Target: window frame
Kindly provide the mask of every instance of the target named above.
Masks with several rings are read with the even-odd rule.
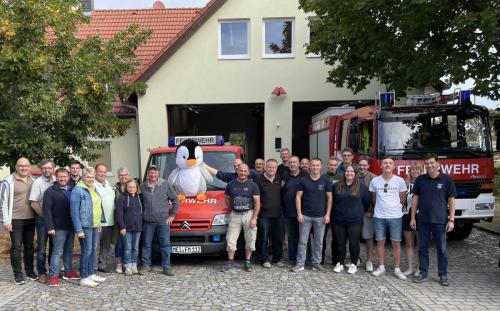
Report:
[[[309,45],[311,42],[311,23],[315,21],[315,20],[319,20],[319,17],[315,16],[310,16],[306,18],[308,22],[307,25],[307,40],[306,45]],[[304,48],[306,48],[306,53],[305,53],[307,58],[320,58],[321,56],[322,55],[314,53],[308,52],[307,53],[307,48],[305,45]]]
[[[250,19],[240,18],[242,19],[224,19],[218,20],[218,59],[250,59],[250,49],[251,51],[250,44],[250,29],[251,31],[250,23]],[[223,23],[243,23],[241,22],[246,23],[247,29],[247,54],[243,54],[225,55],[222,54],[222,36],[221,38],[222,33],[221,28]]]
[[[291,17],[286,18],[284,17],[282,18],[263,18],[262,23],[262,58],[295,58],[295,54],[296,50],[295,45],[295,18]],[[281,54],[270,54],[266,53],[266,22],[271,22],[269,21],[274,21],[291,22],[292,31],[291,40],[291,53]]]

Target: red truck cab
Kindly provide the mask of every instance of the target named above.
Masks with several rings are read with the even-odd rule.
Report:
[[[180,203],[179,210],[171,227],[171,237],[172,253],[185,254],[220,254],[226,251],[226,236],[228,220],[230,209],[226,206],[224,197],[225,183],[214,176],[213,181],[207,185],[206,199],[200,202],[194,197],[188,197]],[[235,172],[232,164],[233,160],[242,156],[242,148],[237,146],[215,145],[202,146],[204,162],[210,166],[224,172]],[[162,179],[167,180],[172,170],[176,168],[176,147],[165,147],[151,150],[148,166],[153,164],[158,167]]]

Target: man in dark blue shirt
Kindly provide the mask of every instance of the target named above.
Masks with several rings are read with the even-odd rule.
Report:
[[[330,180],[326,177],[321,175],[321,159],[317,158],[312,158],[310,165],[310,174],[301,178],[298,187],[296,198],[297,219],[299,223],[299,242],[297,258],[297,263],[292,269],[293,272],[298,272],[304,269],[304,265],[306,258],[307,243],[312,227],[314,231],[314,237],[312,245],[313,271],[324,272],[324,268],[320,265],[323,239],[326,224],[330,223],[330,214],[332,206],[332,186]]]
[[[414,229],[418,229],[419,245],[420,275],[413,281],[418,283],[427,281],[427,277],[429,262],[429,255],[428,250],[431,233],[435,237],[438,260],[438,271],[440,278],[440,284],[444,286],[448,286],[448,282],[447,269],[448,261],[446,239],[446,233],[452,231],[454,227],[455,205],[456,188],[451,178],[438,170],[439,164],[437,155],[433,154],[426,154],[424,157],[424,163],[427,174],[420,175],[416,180],[413,189],[413,196],[410,226]],[[416,212],[417,208],[419,212],[418,217],[418,227],[417,225]]]

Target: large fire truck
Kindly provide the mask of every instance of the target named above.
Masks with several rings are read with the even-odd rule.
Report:
[[[224,198],[224,191],[226,184],[214,176],[213,182],[208,184],[206,200],[200,201],[193,197],[188,197],[180,202],[179,211],[171,226],[171,237],[172,253],[183,254],[222,254],[226,248],[226,234],[230,209],[226,206]],[[160,178],[167,180],[172,170],[176,168],[176,146],[181,143],[183,139],[190,138],[198,141],[204,153],[204,162],[210,166],[224,172],[234,172],[232,165],[233,160],[242,157],[242,148],[237,146],[225,145],[222,136],[199,136],[195,137],[169,137],[169,147],[155,149],[151,150],[147,166],[154,164],[159,168]]]
[[[370,159],[370,170],[376,174],[381,174],[381,160],[388,155],[395,159],[396,169],[395,173],[406,179],[411,165],[416,162],[422,163],[424,154],[432,152],[439,156],[440,170],[453,178],[457,189],[456,224],[455,229],[447,235],[452,239],[465,239],[471,232],[473,223],[483,220],[492,221],[495,207],[495,199],[493,195],[494,178],[493,154],[488,116],[488,110],[484,107],[471,104],[469,91],[458,91],[455,95],[409,96],[405,104],[394,105],[394,93],[381,93],[375,106],[369,106],[356,109],[349,107],[332,107],[313,117],[310,127],[310,157],[319,157],[326,162],[330,156],[339,156],[339,151],[348,146],[354,151],[355,160],[363,154]]]

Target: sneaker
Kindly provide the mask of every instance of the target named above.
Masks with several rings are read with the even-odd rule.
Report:
[[[48,279],[47,275],[44,273],[40,273],[38,279],[39,283],[43,284],[47,283]]]
[[[380,268],[380,267],[378,268],[372,272],[372,275],[377,277],[378,276],[385,274],[385,268]]]
[[[123,264],[121,263],[117,263],[115,271],[116,273],[121,274],[123,273]]]
[[[163,269],[163,274],[164,274],[168,276],[174,276],[175,274],[172,268],[170,267],[166,267],[164,268]]]
[[[99,276],[95,274],[91,275],[90,274],[89,279],[90,279],[95,282],[100,283],[104,282],[105,280],[106,282],[106,278],[104,277]]]
[[[106,268],[98,268],[98,271],[104,273],[111,273],[112,271],[110,269]]]
[[[127,266],[125,270],[125,275],[128,276],[132,276],[133,272],[132,274],[132,268],[131,266]]]
[[[358,258],[356,265],[358,268],[361,264],[361,260]]]
[[[373,265],[371,261],[367,261],[366,264],[366,271],[369,272],[373,272]]]
[[[402,273],[406,276],[413,275],[414,273],[414,271],[413,271],[409,269],[404,272]]]
[[[250,260],[246,260],[244,264],[244,267],[245,271],[250,272],[253,270],[252,264]],[[269,262],[267,263],[269,263],[269,267],[271,266]],[[266,267],[265,264],[264,267]]]
[[[25,283],[24,277],[21,275],[19,276],[15,276],[15,284],[18,285],[24,285]]]
[[[150,266],[142,266],[140,270],[142,270],[139,272],[143,273],[152,272],[153,270],[154,269]]]
[[[338,273],[339,273],[344,270],[344,266],[339,262],[339,263],[337,263],[333,269],[333,272]]]
[[[417,269],[415,272],[414,276],[417,277],[421,276],[420,275],[420,271]]]
[[[281,268],[285,267],[285,263],[284,262],[280,260],[280,261],[274,263],[277,267]]]
[[[325,272],[325,269],[319,264],[313,264],[312,269],[313,271],[318,272]]]
[[[265,261],[267,262],[264,262],[262,266],[265,268],[271,268],[272,265],[271,264],[269,261]]]
[[[305,265],[297,264],[290,270],[293,272],[298,272],[304,270],[304,266]]]
[[[66,280],[78,280],[80,279],[80,275],[76,272],[72,271],[69,272],[64,274],[62,278]]]
[[[34,281],[38,280],[38,275],[37,275],[33,272],[29,273],[27,273],[27,278],[32,281]]]
[[[224,272],[228,272],[235,267],[235,265],[234,260],[229,260],[223,267],[221,271]]]
[[[421,274],[419,274],[419,276],[414,278],[413,281],[415,283],[420,283],[428,281],[428,280],[427,276],[425,276]]]
[[[137,267],[137,263],[132,263],[132,273],[134,274],[138,274],[139,272]]]
[[[82,286],[91,287],[91,288],[95,287],[99,285],[99,283],[94,282],[89,276],[88,278],[84,278],[80,280],[80,285]]]
[[[49,286],[52,287],[59,287],[59,278],[55,276],[54,276],[50,278],[49,282]]]
[[[357,265],[356,265],[352,263],[351,263],[348,269],[347,273],[352,274],[356,273],[357,271]]]
[[[396,270],[395,268],[394,274],[401,280],[405,280],[407,279],[403,272],[399,269]]]
[[[447,277],[442,277],[444,276],[440,277],[440,279],[439,284],[443,286],[449,286],[449,283]]]

